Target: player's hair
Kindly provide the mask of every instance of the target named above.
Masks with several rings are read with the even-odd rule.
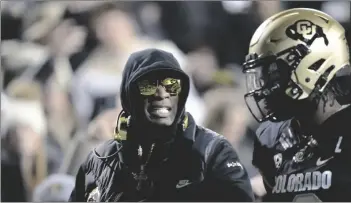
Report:
[[[340,104],[342,105],[351,104],[351,67],[350,65],[346,65],[345,67],[339,70],[326,87],[324,91],[320,95],[320,96],[316,98],[318,103],[321,99],[324,103],[324,107],[328,101],[332,100],[331,106],[336,101]]]

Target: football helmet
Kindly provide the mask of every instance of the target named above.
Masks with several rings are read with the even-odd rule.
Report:
[[[248,107],[252,114],[258,122],[269,120],[279,120],[279,115],[278,111],[289,107],[289,101],[298,101],[309,100],[315,94],[322,93],[329,82],[334,76],[336,72],[349,64],[349,50],[345,35],[345,30],[338,22],[328,15],[318,10],[303,8],[296,8],[283,11],[272,16],[263,22],[258,28],[251,39],[248,54],[243,65],[243,71],[246,76],[246,84],[248,93],[245,96],[245,100]]]

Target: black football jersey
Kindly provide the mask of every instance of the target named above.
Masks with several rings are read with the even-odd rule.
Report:
[[[267,122],[261,125],[257,132],[258,139],[256,141],[253,156],[253,164],[258,167],[264,177],[267,194],[262,201],[294,201],[298,202],[339,201],[346,201],[351,202],[351,107],[348,107],[329,118],[312,136],[313,139],[308,140],[308,136],[304,135],[298,124],[295,120],[291,120],[278,123]]]

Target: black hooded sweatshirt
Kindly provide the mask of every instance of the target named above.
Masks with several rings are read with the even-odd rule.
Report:
[[[78,171],[75,188],[71,193],[70,201],[174,201],[253,201],[253,194],[246,170],[241,164],[236,152],[228,141],[222,136],[208,129],[196,125],[191,115],[184,110],[185,103],[189,92],[189,78],[181,69],[178,62],[170,53],[155,49],[149,49],[132,54],[129,58],[124,69],[121,90],[121,100],[123,109],[134,121],[130,128],[138,129],[137,118],[133,107],[135,103],[133,95],[133,85],[136,80],[145,74],[154,71],[168,71],[181,77],[182,83],[182,92],[179,96],[179,105],[174,127],[174,136],[165,143],[157,143],[145,171],[148,177],[143,183],[141,190],[136,190],[138,183],[134,178],[133,174],[139,166],[137,150],[134,143],[129,138],[129,132],[136,130],[127,129],[128,138],[124,141],[110,140],[103,143],[91,152]],[[183,125],[186,119],[188,125]]]

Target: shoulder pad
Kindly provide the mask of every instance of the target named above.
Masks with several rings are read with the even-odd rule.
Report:
[[[282,132],[286,130],[286,129],[290,127],[291,120],[289,120],[287,121],[275,122],[267,121],[261,124],[257,130],[256,131],[256,135],[260,143],[265,146],[269,148],[274,148],[279,141],[279,137],[280,137]]]

